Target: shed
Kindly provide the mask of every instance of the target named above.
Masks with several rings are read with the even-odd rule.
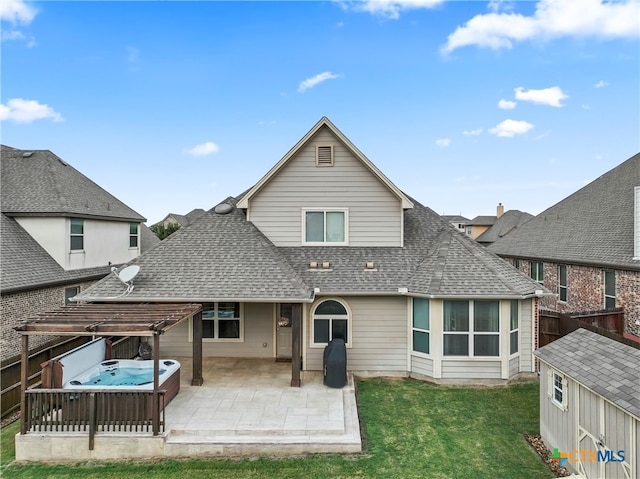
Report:
[[[609,479],[630,479],[640,477],[640,377],[640,350],[628,346],[584,329],[579,329],[533,352],[540,359],[540,432],[545,443],[554,454],[561,465],[588,478]]]

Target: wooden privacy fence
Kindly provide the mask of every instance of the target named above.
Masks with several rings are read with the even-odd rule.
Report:
[[[566,314],[554,311],[546,310],[540,310],[539,317],[540,321],[539,336],[539,348],[561,337],[566,335],[579,328],[583,328],[638,349],[640,349],[640,343],[628,339],[623,336],[624,328],[624,314],[623,307],[601,311],[579,312]]]
[[[19,408],[20,404],[21,366],[20,357],[7,361],[0,369],[0,409],[2,418]],[[41,369],[40,364],[57,356],[73,349],[91,340],[91,337],[74,337],[34,351],[29,354],[28,386],[33,387],[41,384]],[[113,339],[112,346],[112,355],[117,358],[129,359],[135,357],[138,351],[140,337],[118,337]]]
[[[158,391],[156,404],[154,407],[154,392],[146,390],[122,390],[118,391],[101,389],[97,390],[47,389],[27,389],[25,396],[25,417],[21,418],[21,434],[48,432],[80,433],[89,435],[89,449],[93,450],[95,433],[146,432],[155,435],[165,430],[165,390]]]

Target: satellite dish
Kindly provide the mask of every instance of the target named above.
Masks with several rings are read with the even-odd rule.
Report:
[[[129,285],[132,280],[136,277],[140,270],[140,267],[137,265],[132,265],[125,268],[118,273],[118,278],[125,284]]]

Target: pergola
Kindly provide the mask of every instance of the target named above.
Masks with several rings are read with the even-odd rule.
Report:
[[[28,335],[83,336],[120,336],[153,337],[154,385],[154,409],[157,416],[159,381],[159,343],[160,335],[193,316],[193,369],[192,386],[199,386],[203,384],[202,369],[202,337],[201,304],[182,303],[174,304],[165,303],[153,304],[105,303],[101,304],[81,304],[63,307],[54,311],[38,314],[14,329],[22,334],[21,367],[21,431],[25,433],[24,415],[26,400],[26,392],[28,384]],[[154,417],[154,434],[157,434],[159,419]]]

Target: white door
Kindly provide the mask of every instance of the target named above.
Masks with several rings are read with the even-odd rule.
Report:
[[[278,305],[278,313],[276,321],[276,358],[291,358],[292,354],[292,304],[288,303]]]

